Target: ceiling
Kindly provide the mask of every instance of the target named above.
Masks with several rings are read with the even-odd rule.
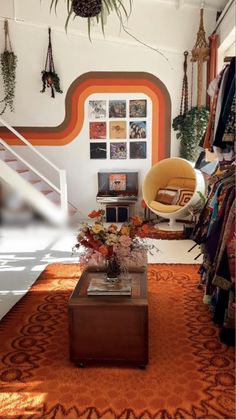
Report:
[[[157,2],[168,3],[172,3],[174,4],[178,7],[187,6],[191,6],[199,8],[201,5],[202,4],[203,4],[205,8],[213,9],[218,11],[222,11],[228,2],[228,0],[153,0]]]

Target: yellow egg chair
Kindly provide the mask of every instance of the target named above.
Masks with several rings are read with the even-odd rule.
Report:
[[[175,219],[182,219],[190,215],[189,208],[193,208],[201,200],[198,192],[205,193],[205,183],[204,178],[201,172],[193,167],[191,163],[184,159],[175,157],[162,160],[153,166],[146,175],[144,179],[142,191],[143,191],[143,199],[150,210],[157,215],[170,221],[167,223],[158,223],[157,226],[160,230],[183,230],[183,223],[177,223]]]

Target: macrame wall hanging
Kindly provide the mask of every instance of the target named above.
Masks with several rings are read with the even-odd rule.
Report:
[[[187,113],[188,109],[188,94],[189,96],[188,89],[188,82],[187,69],[187,65],[188,51],[185,51],[184,54],[184,66],[183,64],[184,69],[184,73],[182,87],[182,92],[180,110],[180,115],[184,115]]]
[[[210,57],[210,50],[206,40],[204,27],[203,20],[203,13],[204,11],[203,6],[200,10],[200,22],[199,29],[197,34],[197,38],[196,42],[192,51],[192,57],[191,61],[194,63],[196,62],[198,67],[197,68],[198,73],[197,90],[197,107],[199,108],[203,106],[203,99],[202,101],[203,95],[203,65]]]
[[[49,27],[48,32],[49,40],[47,54],[46,59],[45,68],[42,72],[42,76],[43,88],[40,92],[44,93],[47,87],[51,89],[51,97],[55,99],[55,91],[58,93],[62,93],[62,91],[60,87],[60,81],[59,77],[55,71],[52,49],[51,36],[51,30]]]
[[[4,114],[4,113],[8,107],[12,113],[14,110],[15,87],[16,81],[16,72],[17,58],[12,49],[11,41],[10,39],[8,22],[9,21],[5,20],[4,24],[5,46],[4,51],[1,55],[0,62],[1,60],[1,71],[3,79],[4,91],[4,98],[0,102],[3,107],[0,111],[0,115]]]

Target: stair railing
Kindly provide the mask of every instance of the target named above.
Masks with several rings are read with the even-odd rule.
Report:
[[[0,116],[0,123],[8,129],[20,140],[30,149],[36,154],[45,162],[58,173],[59,177],[59,188],[53,183],[44,175],[30,164],[23,158],[9,145],[0,137],[0,141],[4,146],[8,150],[15,156],[25,165],[36,174],[56,191],[60,194],[60,200],[61,208],[67,219],[68,215],[68,205],[67,188],[66,171],[61,169],[60,169],[40,152],[26,139],[16,130],[11,126],[3,119]]]

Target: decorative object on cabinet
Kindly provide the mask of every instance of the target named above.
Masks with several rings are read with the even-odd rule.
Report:
[[[156,246],[148,243],[145,237],[149,230],[148,225],[144,224],[142,218],[136,215],[130,218],[130,221],[120,226],[113,224],[105,227],[104,220],[104,209],[94,210],[89,214],[89,218],[94,220],[94,224],[83,223],[78,232],[77,238],[77,242],[73,248],[73,252],[78,252],[79,262],[86,263],[92,266],[104,266],[107,271],[107,281],[112,281],[120,275],[124,276],[128,271],[130,265],[135,262],[137,267],[144,268],[146,264],[147,251],[151,252],[155,249],[157,250]],[[113,276],[111,274],[112,269],[114,269]]]
[[[203,176],[199,170],[193,168],[191,164],[187,160],[175,157],[162,160],[152,167],[146,175],[143,184],[143,197],[147,205],[152,212],[165,219],[169,219],[169,224],[161,223],[156,226],[161,230],[183,230],[183,225],[179,223],[176,223],[176,220],[190,215],[189,211],[189,207],[194,208],[193,207],[201,202],[199,192],[204,193],[205,191],[205,184]],[[164,204],[163,199],[159,202],[160,190],[163,198],[163,189],[169,189],[169,194],[173,199],[172,204]],[[165,190],[165,201],[167,198],[167,194]],[[174,189],[178,193],[174,194]]]
[[[5,46],[4,51],[1,55],[1,70],[3,78],[4,90],[4,99],[0,100],[0,104],[3,104],[3,108],[0,112],[2,116],[8,107],[12,113],[14,110],[14,103],[13,103],[15,95],[16,73],[17,58],[13,51],[12,52],[12,47],[9,32],[8,22],[6,19],[4,23],[5,42]]]
[[[46,88],[47,87],[51,89],[51,97],[55,99],[55,91],[58,93],[62,93],[62,91],[60,87],[60,80],[58,75],[55,71],[53,56],[52,50],[51,35],[51,28],[49,28],[48,31],[49,40],[47,54],[46,58],[45,69],[40,73],[42,73],[42,77],[43,87],[41,91],[43,93],[45,92]]]

